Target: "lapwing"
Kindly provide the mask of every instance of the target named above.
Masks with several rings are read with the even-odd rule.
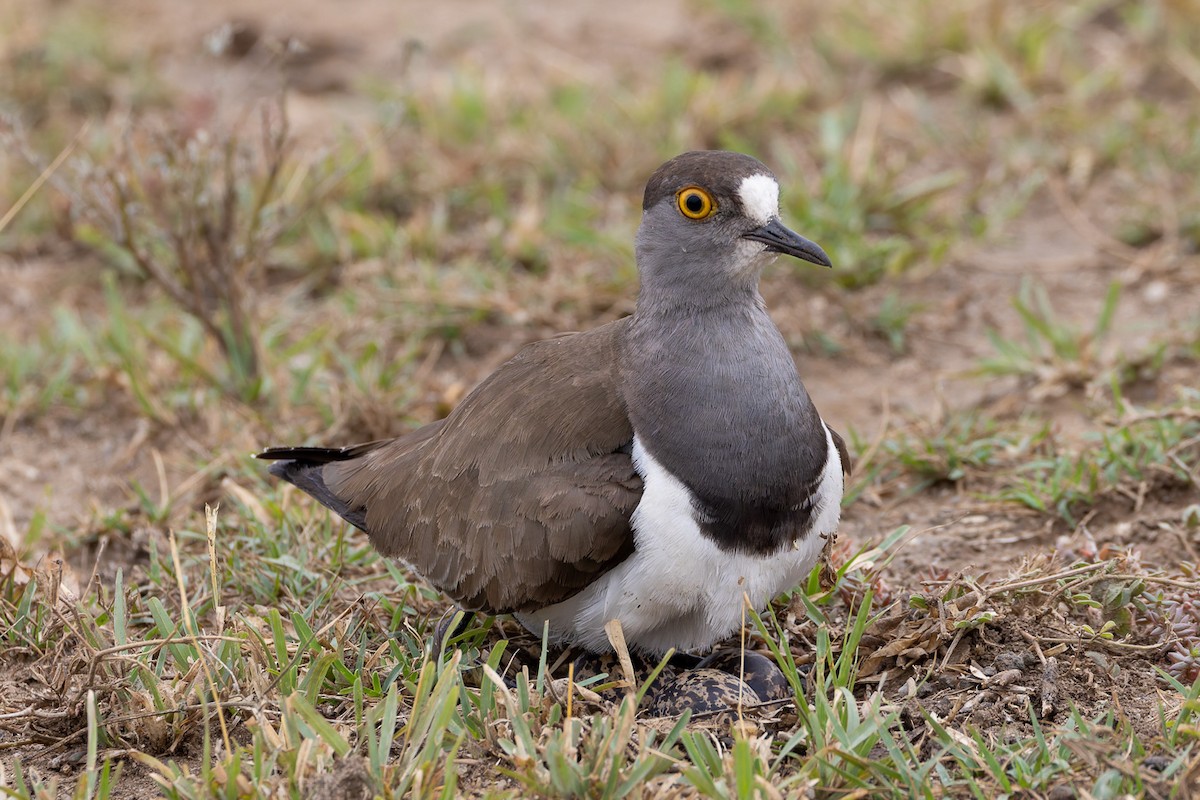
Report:
[[[821,247],[785,227],[779,216],[779,182],[769,169],[751,156],[721,151],[685,152],[662,165],[647,181],[635,250],[640,283],[634,314],[585,332],[568,333],[528,345],[471,391],[448,416],[397,438],[338,448],[289,447],[264,450],[273,474],[294,484],[365,533],[381,554],[400,559],[466,610],[511,614],[539,636],[547,622],[551,641],[599,652],[611,649],[605,625],[619,619],[628,647],[647,655],[703,652],[741,627],[746,600],[758,610],[806,578],[838,524],[848,455],[843,441],[820,417],[758,289],[761,272],[779,253],[828,267],[831,261]]]

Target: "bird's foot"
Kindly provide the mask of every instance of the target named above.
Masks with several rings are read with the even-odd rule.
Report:
[[[456,609],[445,614],[438,622],[435,628],[435,634],[430,646],[430,658],[437,662],[441,657],[447,645],[453,640],[464,634],[468,631],[475,620],[475,615],[471,612]]]

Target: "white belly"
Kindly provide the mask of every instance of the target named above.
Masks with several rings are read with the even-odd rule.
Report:
[[[812,532],[794,544],[766,556],[726,553],[700,532],[687,488],[645,452],[635,437],[633,448],[634,465],[644,481],[643,497],[632,518],[636,549],[631,556],[575,596],[531,614],[517,614],[518,620],[538,635],[548,619],[552,641],[571,642],[598,652],[611,649],[603,627],[612,619],[619,619],[630,648],[658,655],[673,647],[683,652],[706,649],[736,631],[742,623],[745,600],[760,611],[771,599],[805,580],[819,556],[827,537],[835,531],[839,520],[843,478],[839,454],[827,429],[828,457],[816,499],[817,513]]]

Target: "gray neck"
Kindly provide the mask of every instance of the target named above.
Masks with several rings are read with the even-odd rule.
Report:
[[[750,303],[762,306],[758,285],[762,269],[774,256],[760,254],[756,256],[747,255],[757,250],[757,246],[718,236],[714,240],[697,244],[683,243],[662,228],[661,220],[646,218],[637,233],[635,249],[640,278],[637,306],[639,313],[668,313],[673,309],[682,315],[695,311]]]
[[[743,283],[726,283],[707,286],[697,286],[685,281],[670,285],[659,285],[659,281],[643,276],[636,302],[637,316],[645,320],[656,318],[664,322],[674,317],[688,318],[702,312],[712,312],[717,316],[730,309],[748,307],[755,307],[765,312],[765,304],[758,290],[757,279]]]
[[[823,424],[800,380],[785,341],[768,316],[756,289],[725,297],[724,303],[689,295],[682,304],[644,286],[623,350],[621,369],[622,388],[633,427],[645,450],[692,491],[702,512],[702,530],[725,549],[767,553],[806,533],[812,519],[812,496],[820,481],[828,454]]]

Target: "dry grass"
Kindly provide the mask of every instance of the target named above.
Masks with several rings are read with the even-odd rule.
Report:
[[[149,65],[70,12],[5,43],[0,207],[19,206],[0,243],[14,300],[0,308],[0,472],[0,794],[11,797],[164,795],[169,797],[562,796],[1182,796],[1198,779],[1200,402],[1193,381],[1200,350],[1193,287],[1200,283],[1200,115],[1195,4],[982,3],[956,7],[859,1],[848,5],[698,2],[684,48],[657,53],[653,76],[564,71],[504,82],[467,68],[437,72],[437,81],[369,86],[378,118],[346,134],[290,138],[280,116],[232,125],[220,109],[161,91]],[[777,661],[794,688],[788,701],[744,709],[740,718],[653,719],[619,689],[576,679],[512,620],[480,620],[440,659],[428,655],[445,601],[294,491],[269,483],[246,454],[267,442],[372,439],[439,416],[523,342],[627,314],[637,285],[630,252],[642,181],[659,161],[685,148],[714,146],[752,151],[775,167],[785,187],[785,217],[835,256],[834,276],[782,269],[765,290],[827,417],[852,428],[859,462],[843,535],[827,572],[749,623],[748,641]],[[48,160],[79,141],[43,190],[28,194]]]

